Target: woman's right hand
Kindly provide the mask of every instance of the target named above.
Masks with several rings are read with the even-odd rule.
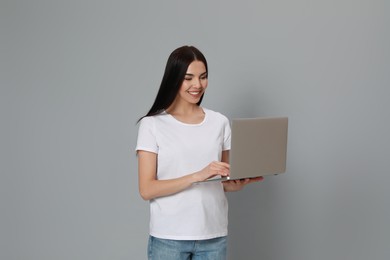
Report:
[[[214,161],[212,162],[200,171],[197,173],[198,181],[203,181],[212,177],[219,175],[222,177],[228,176],[230,172],[230,166],[229,164],[225,162]]]

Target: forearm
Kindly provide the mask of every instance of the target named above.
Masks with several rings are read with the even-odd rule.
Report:
[[[144,181],[144,183],[140,183],[140,191],[141,197],[145,200],[150,200],[158,197],[169,196],[184,190],[191,186],[194,182],[199,181],[196,173],[192,173],[194,174],[189,174],[182,177],[166,180],[161,180],[151,179],[147,181]]]
[[[139,190],[141,197],[145,200],[150,200],[159,197],[171,195],[181,191],[191,186],[195,182],[204,180],[217,175],[227,176],[229,167],[227,163],[215,161],[211,163],[201,170],[197,172],[187,174],[181,177],[167,180],[159,180],[157,177],[157,154],[144,151],[138,151],[139,169],[138,168],[139,181]]]

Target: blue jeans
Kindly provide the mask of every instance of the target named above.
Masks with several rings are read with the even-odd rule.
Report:
[[[148,253],[148,259],[151,260],[218,260],[226,260],[227,242],[227,236],[212,239],[200,240],[178,240],[162,239],[151,236],[149,236]]]

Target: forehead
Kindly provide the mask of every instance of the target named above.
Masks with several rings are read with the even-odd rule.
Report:
[[[203,62],[201,61],[196,60],[191,63],[190,64],[187,69],[187,73],[193,74],[200,73],[200,74],[206,72],[206,68]]]

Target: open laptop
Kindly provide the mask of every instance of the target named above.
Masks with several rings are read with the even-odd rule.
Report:
[[[268,117],[266,118],[247,118],[233,119],[231,128],[232,130],[231,136],[230,165],[230,175],[227,177],[215,177],[201,182],[220,181],[250,178],[269,175],[274,175],[286,172],[287,139],[288,129],[288,117]]]

